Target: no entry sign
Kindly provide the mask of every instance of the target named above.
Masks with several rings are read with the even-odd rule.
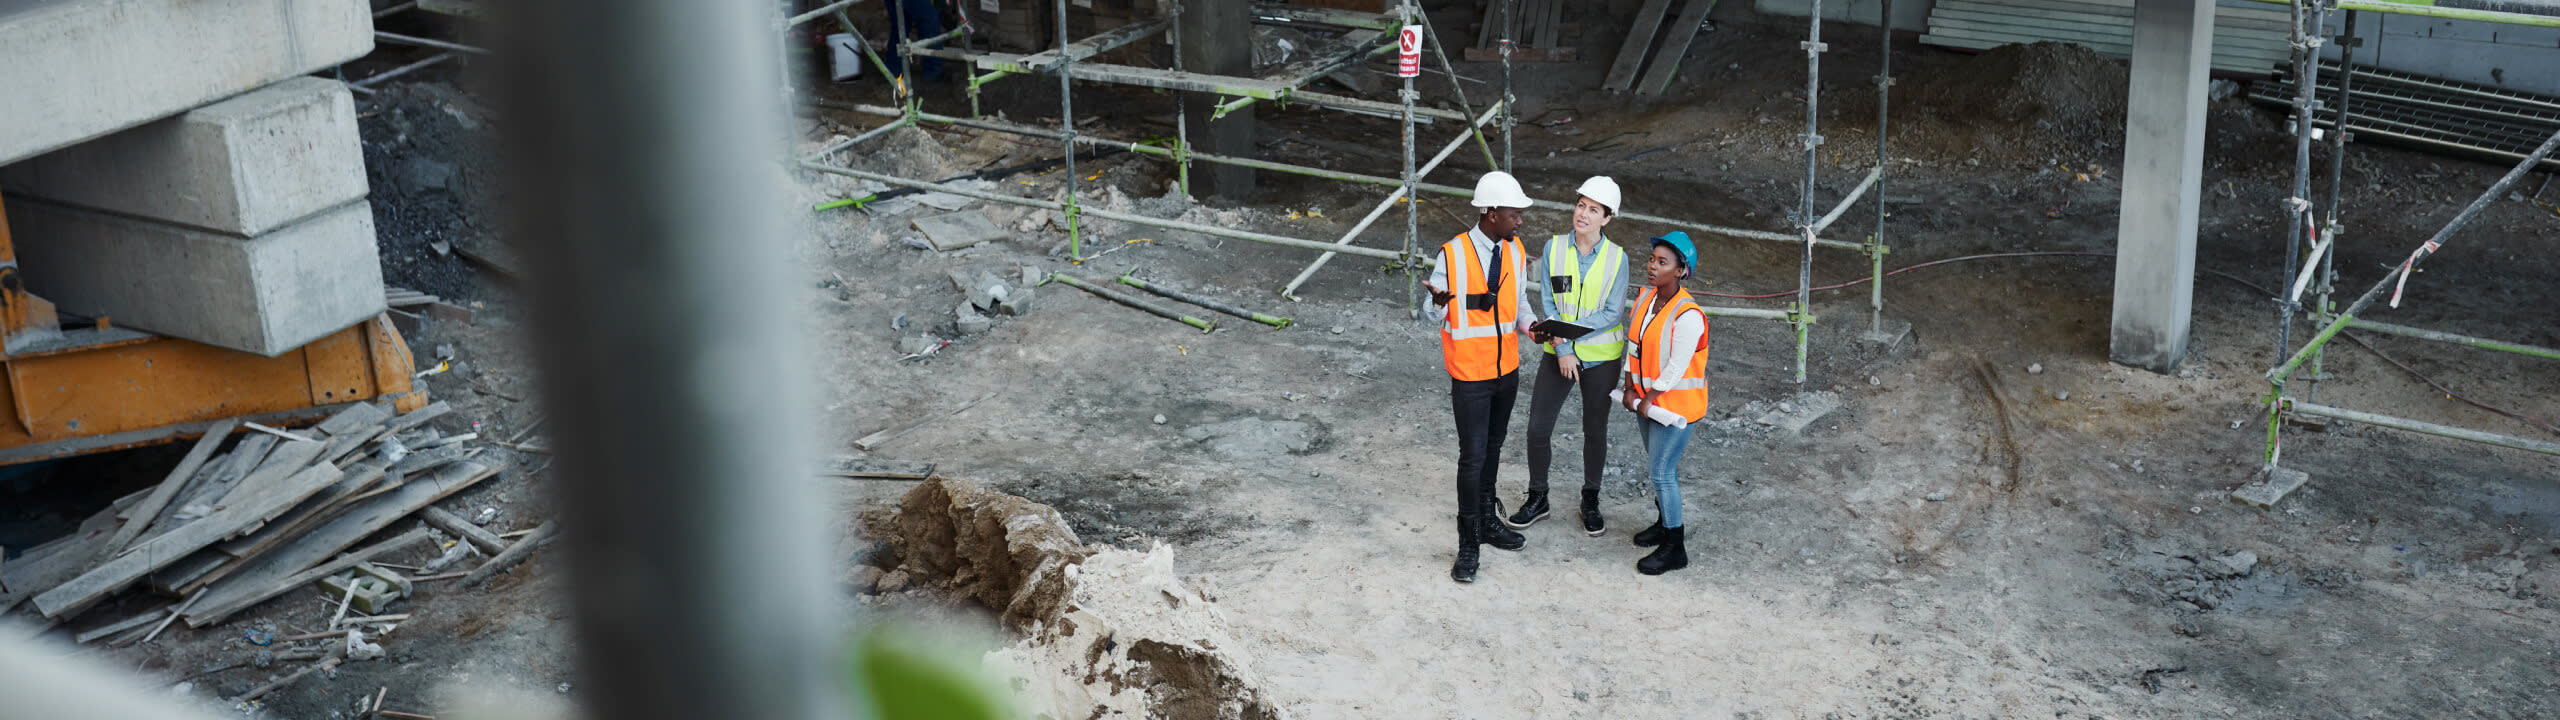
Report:
[[[1398,44],[1399,56],[1398,77],[1415,77],[1420,75],[1423,28],[1418,25],[1406,25],[1400,29]]]

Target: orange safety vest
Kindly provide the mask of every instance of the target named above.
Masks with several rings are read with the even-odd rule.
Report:
[[[1636,398],[1651,396],[1654,404],[1693,422],[1703,420],[1708,405],[1709,391],[1706,372],[1709,356],[1708,317],[1683,289],[1674,295],[1662,312],[1652,312],[1657,291],[1648,286],[1638,297],[1634,311],[1651,314],[1627,325],[1632,332],[1628,346],[1627,383]],[[1676,375],[1658,366],[1671,355],[1672,323],[1680,314],[1698,312],[1703,330],[1685,368],[1679,368]]]
[[[1519,281],[1512,269],[1520,264],[1522,248],[1516,240],[1496,240],[1498,265],[1489,268],[1473,247],[1469,231],[1444,244],[1441,255],[1449,261],[1445,269],[1452,305],[1464,309],[1444,317],[1440,335],[1444,365],[1452,378],[1463,381],[1492,380],[1516,371],[1520,361],[1519,340],[1512,331],[1518,319],[1516,291]],[[1496,275],[1490,284],[1485,277],[1489,270]]]

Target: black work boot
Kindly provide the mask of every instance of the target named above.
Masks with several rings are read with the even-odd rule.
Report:
[[[1633,544],[1640,547],[1651,547],[1659,545],[1664,541],[1667,529],[1662,526],[1661,516],[1658,512],[1656,521],[1645,529],[1638,532],[1633,536]]]
[[[1528,493],[1526,498],[1517,511],[1503,520],[1504,524],[1513,529],[1525,529],[1539,520],[1546,518],[1551,514],[1546,491],[1533,491]]]
[[[1688,560],[1685,550],[1684,527],[1680,528],[1665,528],[1662,543],[1650,554],[1638,561],[1637,568],[1640,573],[1646,575],[1660,575],[1670,571],[1687,567]]]
[[[1474,516],[1460,515],[1458,519],[1459,548],[1450,572],[1451,578],[1460,583],[1471,583],[1475,581],[1479,564],[1479,553],[1477,531],[1480,519]]]
[[[1498,520],[1499,516],[1498,504],[1489,491],[1485,496],[1485,513],[1481,516],[1477,539],[1481,543],[1502,550],[1517,551],[1525,547],[1525,537],[1519,533],[1507,528]]]
[[[1580,509],[1583,528],[1588,536],[1596,537],[1603,534],[1605,526],[1599,507],[1598,494],[1597,490],[1586,490],[1582,492]]]

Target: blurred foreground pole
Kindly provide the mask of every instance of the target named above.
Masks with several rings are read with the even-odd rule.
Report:
[[[779,167],[787,149],[772,3],[671,0],[503,2],[500,84],[510,230],[529,260],[534,322],[527,337],[538,353],[558,454],[555,504],[561,511],[578,632],[580,692],[589,718],[845,719],[836,629],[817,485],[809,481],[808,373],[796,326],[801,303],[789,289],[786,176]]]

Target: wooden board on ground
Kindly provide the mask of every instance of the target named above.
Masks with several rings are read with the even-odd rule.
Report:
[[[1659,28],[1670,7],[1671,0],[1646,0],[1636,16],[1603,84],[1605,90],[1624,91],[1630,88],[1636,78],[1646,56],[1653,46]]]
[[[117,528],[116,515],[141,501],[142,495],[138,492],[85,519],[79,527],[66,536],[26,550],[0,571],[0,613],[5,613],[20,602],[77,577],[91,566]]]
[[[939,251],[951,251],[1005,238],[1006,234],[982,213],[971,209],[942,215],[919,218],[911,222],[915,228],[924,233],[929,242]]]
[[[158,514],[202,469],[217,448],[239,423],[235,418],[221,421],[207,431],[150,495],[130,510],[129,517],[108,543],[108,552],[114,552],[140,536],[143,531]]]
[[[931,464],[889,462],[854,457],[838,456],[821,461],[818,474],[822,476],[882,479],[907,479],[920,480],[927,479],[936,466]]]
[[[312,464],[327,443],[319,441],[290,440],[283,442],[255,469],[213,503],[226,508],[245,498],[253,497],[278,483],[296,475]]]
[[[246,493],[233,493],[223,510],[147,541],[76,578],[33,598],[36,609],[50,619],[63,619],[152,572],[280,512],[337,481],[342,473],[333,466],[317,465]]]
[[[243,477],[261,463],[278,440],[273,436],[253,433],[241,437],[231,451],[199,471],[204,477],[188,485],[177,498],[161,509],[146,530],[147,534],[156,534],[175,528],[177,514],[189,506],[210,506],[232,488]]]
[[[375,403],[367,402],[358,402],[350,405],[345,409],[315,425],[314,428],[333,437],[348,435],[352,431],[389,421],[393,417],[390,411]]]
[[[404,432],[450,412],[450,405],[444,401],[438,401],[401,416],[386,424],[386,433]]]
[[[428,541],[432,532],[425,528],[415,528],[389,540],[352,552],[301,572],[265,579],[265,585],[248,586],[229,594],[229,599],[220,605],[207,605],[200,596],[195,603],[200,607],[184,614],[190,627],[200,627],[220,621],[237,612],[284,593],[378,556]],[[208,590],[207,595],[212,595],[216,591]]]
[[[486,554],[494,556],[504,551],[508,544],[495,534],[439,507],[430,506],[420,510],[419,517],[430,526],[459,537]]]
[[[1661,51],[1654,58],[1636,90],[1641,94],[1659,95],[1663,93],[1669,84],[1675,79],[1688,51],[1716,0],[1688,0],[1681,14],[1666,28]]]
[[[264,598],[243,600],[268,589],[274,583],[316,563],[443,498],[497,474],[506,466],[503,462],[485,465],[472,460],[448,465],[427,476],[410,478],[402,487],[365,501],[291,542],[261,554],[220,581],[207,586],[207,597],[186,617],[190,627],[203,627]]]

